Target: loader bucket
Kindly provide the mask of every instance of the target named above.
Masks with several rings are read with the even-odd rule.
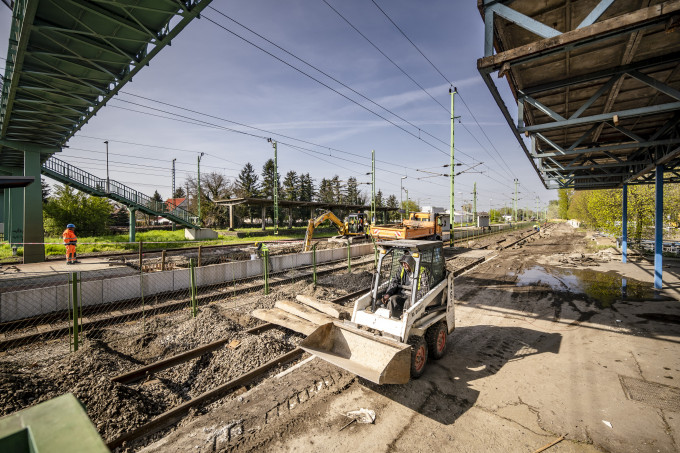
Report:
[[[320,326],[300,344],[302,349],[352,373],[378,384],[406,384],[410,378],[411,349],[410,345],[388,340],[364,331],[340,324],[329,323]]]

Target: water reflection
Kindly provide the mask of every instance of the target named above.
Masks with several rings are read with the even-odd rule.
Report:
[[[582,294],[596,301],[603,307],[609,307],[617,300],[623,299],[632,300],[643,300],[654,299],[656,295],[652,283],[647,283],[632,279],[626,279],[615,273],[600,272],[590,269],[570,269],[535,266],[526,270],[517,276],[516,286],[539,285],[548,286],[555,291],[569,292],[577,294]]]

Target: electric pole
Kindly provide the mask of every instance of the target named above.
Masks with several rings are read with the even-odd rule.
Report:
[[[376,151],[372,150],[372,170],[371,175],[372,173],[371,186],[372,191],[371,206],[371,225],[375,224],[376,207],[375,194],[375,152]]]
[[[278,177],[278,172],[277,149],[277,142],[272,140],[271,138],[268,138],[268,142],[272,143],[274,151],[274,214],[274,234],[278,236],[278,220],[279,216],[278,197],[278,186],[279,182]]]
[[[450,247],[454,247],[454,229],[453,225],[454,217],[454,167],[454,118],[455,120],[454,111],[454,100],[457,89],[455,86],[453,89],[449,88],[449,92],[451,99],[451,123],[450,130],[451,128],[450,149],[450,223],[450,240],[449,238]]]
[[[515,187],[515,193],[513,207],[513,218],[516,223],[517,221],[517,195],[518,179],[514,179]]]
[[[403,190],[404,192],[403,184],[403,180],[407,178],[407,176],[402,176],[400,182],[400,211],[403,211],[400,213],[401,219],[402,224],[403,222],[403,213],[404,209],[403,198]]]
[[[477,200],[476,181],[473,186],[473,223],[477,224]]]
[[[197,192],[198,200],[198,223],[199,229],[202,225],[201,220],[201,199],[200,178],[200,164],[201,158],[204,154],[202,151],[199,156],[197,158],[198,163],[197,167],[198,169],[197,176],[198,174],[197,184],[198,194]]]
[[[175,167],[176,159],[175,157],[172,161],[172,190],[171,195],[172,203],[171,201],[172,206],[167,207],[173,211],[174,211],[177,206],[176,202],[175,201]],[[175,231],[175,222],[172,222],[172,231]]]

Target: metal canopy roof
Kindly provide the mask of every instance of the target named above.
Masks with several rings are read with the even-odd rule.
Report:
[[[680,30],[675,29],[680,20],[680,1],[620,0],[518,0],[512,1],[478,0],[478,6],[485,20],[486,35],[485,56],[478,60],[478,68],[518,140],[546,187],[588,189],[621,187],[623,183],[640,184],[653,182],[653,170],[656,164],[666,164],[666,181],[680,182]],[[517,115],[511,115],[501,98],[491,75],[495,71],[506,78],[518,105]],[[530,148],[525,143],[523,137],[530,137]]]
[[[0,100],[0,166],[21,166],[23,162],[23,150],[39,150],[45,161],[53,151],[57,151],[114,95],[194,18],[209,4],[211,0],[68,0],[17,0],[14,5],[5,73]]]

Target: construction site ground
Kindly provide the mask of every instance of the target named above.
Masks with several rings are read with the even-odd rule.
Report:
[[[652,289],[652,263],[637,257],[623,265],[612,240],[562,224],[553,224],[534,235],[529,230],[508,232],[458,244],[457,249],[447,251],[449,268],[460,275],[455,279],[457,329],[448,337],[448,352],[443,359],[428,364],[423,377],[401,386],[377,386],[306,354],[291,364],[283,364],[210,404],[194,408],[177,423],[115,449],[124,452],[368,451],[385,452],[463,451],[533,451],[565,436],[547,451],[677,452],[680,440],[680,327],[680,312],[676,295],[680,266],[668,259],[664,268],[665,294],[657,298]],[[196,319],[184,310],[88,331],[78,352],[69,354],[64,338],[26,345],[0,353],[0,417],[71,391],[82,401],[100,434],[108,442],[146,423],[163,413],[295,348],[304,336],[282,328],[251,335],[244,330],[261,323],[250,315],[254,309],[272,308],[278,300],[294,300],[299,293],[328,301],[370,286],[374,260],[320,277],[316,288],[308,278],[274,286],[267,297],[261,291],[232,296],[201,306]],[[224,347],[127,385],[112,381],[114,376],[217,340],[238,344],[236,348]],[[364,408],[376,411],[374,424],[353,423],[343,414]]]
[[[491,253],[472,251],[486,255],[486,261],[455,279],[457,328],[448,338],[448,354],[441,360],[429,363],[423,377],[401,386],[378,386],[313,358],[199,415],[184,420],[178,428],[140,450],[147,452],[226,451],[422,452],[431,451],[533,451],[565,437],[546,451],[560,452],[676,452],[680,447],[680,306],[672,297],[678,285],[678,264],[667,262],[664,277],[671,290],[664,295],[654,295],[648,261],[621,263],[620,253],[614,248],[601,249],[612,241],[559,223],[507,249]],[[374,424],[350,423],[345,413],[363,408],[376,411]]]

